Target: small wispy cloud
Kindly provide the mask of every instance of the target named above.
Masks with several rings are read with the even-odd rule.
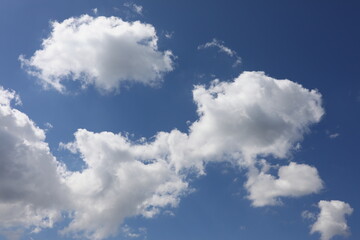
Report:
[[[96,15],[98,14],[98,10],[99,9],[95,8],[91,10],[93,11],[92,12]]]
[[[339,137],[341,135],[338,133],[333,133],[335,134],[331,134],[328,136],[332,139]]]
[[[124,6],[129,8],[136,13],[140,15],[144,14],[143,13],[143,6],[128,2],[123,4]]]
[[[224,42],[215,38],[210,42],[208,42],[204,44],[198,46],[198,50],[205,49],[209,48],[214,47],[218,48],[220,53],[221,52],[224,53],[231,57],[235,58],[236,60],[233,65],[235,67],[241,64],[241,59],[238,55],[237,52],[224,45]]]
[[[53,125],[51,123],[47,122],[44,124],[44,128],[45,132],[46,132],[53,128]]]
[[[326,130],[326,133],[330,139],[334,139],[340,136],[340,133],[335,132],[331,132],[328,130]]]
[[[124,237],[131,238],[138,238],[143,237],[145,240],[146,238],[147,229],[142,227],[137,229],[138,230],[133,229],[129,226],[125,224],[122,228],[122,233],[126,236]]]
[[[303,219],[312,220],[316,220],[316,214],[307,210],[303,211],[301,215]]]
[[[165,32],[165,37],[169,39],[171,39],[173,36],[174,32]]]

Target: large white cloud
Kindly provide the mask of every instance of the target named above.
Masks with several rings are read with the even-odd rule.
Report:
[[[190,125],[188,134],[174,130],[168,133],[164,132],[158,133],[155,141],[149,144],[153,145],[150,152],[148,147],[140,151],[144,153],[161,155],[168,158],[178,171],[184,168],[194,168],[203,171],[204,162],[213,161],[235,160],[239,164],[249,167],[253,166],[259,156],[270,156],[278,158],[285,158],[289,156],[295,144],[302,140],[303,136],[309,129],[310,125],[319,122],[324,112],[321,103],[321,95],[315,90],[304,89],[301,85],[288,80],[277,80],[267,76],[262,72],[244,72],[232,82],[222,82],[215,80],[209,88],[197,85],[193,91],[194,100],[197,106],[199,119]]]
[[[87,167],[84,171],[71,173],[66,179],[66,183],[72,191],[71,195],[75,198],[74,219],[62,233],[76,233],[81,232],[90,239],[102,239],[119,232],[119,227],[126,216],[142,215],[146,217],[151,217],[159,212],[159,208],[169,206],[176,207],[179,201],[179,197],[187,191],[188,184],[182,180],[181,176],[177,175],[167,162],[160,158],[143,161],[137,158],[134,147],[125,136],[108,132],[94,133],[82,129],[77,131],[75,135],[75,142],[66,146],[72,150],[80,152]]]
[[[280,197],[297,197],[317,192],[321,189],[322,183],[315,168],[304,164],[291,163],[287,166],[280,167],[277,178],[270,175],[265,166],[269,164],[263,159],[269,157],[284,158],[290,155],[294,145],[301,140],[311,124],[318,122],[324,112],[321,106],[321,95],[316,91],[310,91],[291,81],[273,79],[260,72],[245,72],[231,82],[214,81],[210,87],[198,86],[193,90],[194,100],[198,108],[199,119],[190,126],[188,134],[175,130],[168,132],[160,132],[150,141],[131,142],[126,136],[109,132],[94,133],[80,128],[75,134],[75,141],[61,145],[73,152],[79,152],[85,165],[83,170],[72,172],[60,167],[49,151],[44,139],[44,131],[36,127],[26,115],[10,107],[9,100],[16,95],[8,91],[4,92],[3,108],[25,118],[28,127],[18,128],[20,116],[9,119],[3,114],[0,120],[7,122],[6,134],[9,128],[19,140],[13,141],[4,134],[3,140],[8,144],[1,154],[9,157],[4,159],[5,163],[17,160],[21,165],[31,160],[31,165],[25,176],[33,171],[39,175],[24,179],[25,183],[23,188],[18,189],[17,201],[12,200],[8,203],[20,203],[27,206],[35,203],[44,211],[43,215],[51,215],[54,222],[61,211],[70,212],[70,224],[62,230],[62,234],[70,234],[91,239],[101,239],[117,234],[125,218],[137,215],[151,217],[158,213],[165,207],[176,207],[182,196],[190,190],[187,181],[190,172],[205,173],[207,163],[214,161],[229,161],[248,170],[248,180],[245,186],[249,192],[248,198],[252,201],[254,206],[272,205],[280,202]],[[30,146],[36,153],[27,154],[32,158],[23,157],[16,159],[19,143],[29,142],[33,137],[35,143]],[[6,209],[18,219],[27,219],[21,216],[39,216],[32,212],[20,212],[0,198],[0,204],[6,203]],[[4,182],[11,191],[15,191],[18,179],[7,175]],[[53,198],[59,194],[66,197],[53,202]],[[36,226],[41,225],[34,220],[25,226]],[[259,170],[259,163],[264,165]],[[37,198],[42,199],[41,204]]]
[[[193,170],[201,174],[205,172],[205,164],[212,161],[230,161],[248,169],[248,180],[245,186],[249,192],[248,198],[252,201],[254,206],[274,205],[280,203],[280,197],[297,197],[321,191],[323,185],[316,169],[305,164],[290,163],[289,165],[280,167],[277,179],[264,169],[258,170],[259,157],[270,156],[283,159],[288,156],[296,143],[301,140],[311,124],[318,122],[324,112],[321,106],[321,95],[315,91],[310,91],[295,83],[288,80],[277,80],[266,76],[261,72],[245,72],[232,82],[224,82],[214,81],[210,87],[197,86],[193,92],[194,100],[198,107],[199,120],[191,125],[188,134],[175,130],[168,132],[160,132],[150,141],[132,143],[124,136],[107,132],[93,133],[83,129],[75,133],[75,141],[65,145],[68,149],[79,152],[88,167],[83,172],[73,173],[67,181],[74,194],[79,194],[79,206],[76,211],[74,220],[65,232],[83,232],[96,239],[115,233],[124,217],[139,214],[149,214],[145,209],[177,203],[181,195],[188,190],[184,180],[189,171]],[[116,215],[111,209],[118,209]],[[167,189],[162,194],[159,189]],[[131,178],[134,173],[138,178]],[[137,189],[133,193],[130,189]],[[265,164],[266,160],[260,159]]]
[[[319,232],[321,235],[321,240],[328,240],[332,238],[337,235],[348,236],[350,233],[350,229],[348,225],[345,217],[352,214],[353,210],[348,203],[341,201],[336,200],[328,201],[323,200],[318,203],[318,207],[320,208],[320,212],[315,223],[313,224],[311,229],[311,233]]]
[[[157,42],[158,40],[155,29],[152,25],[139,22],[128,22],[116,17],[105,17],[101,16],[96,18],[86,15],[76,18],[71,18],[67,19],[62,22],[52,22],[52,29],[48,38],[43,40],[42,49],[36,51],[30,59],[20,56],[20,59],[27,72],[39,78],[45,87],[52,87],[60,91],[64,91],[65,87],[63,83],[67,81],[79,81],[83,87],[92,84],[98,89],[103,92],[116,91],[125,83],[137,82],[147,85],[156,85],[162,82],[162,78],[163,74],[173,69],[172,53],[168,51],[163,52],[158,50]]]
[[[126,137],[108,132],[94,133],[83,130],[78,130],[75,135],[76,141],[66,146],[72,150],[80,152],[85,163],[85,170],[78,172],[68,171],[64,165],[60,164],[50,152],[48,145],[45,141],[45,132],[34,124],[27,115],[11,106],[11,101],[21,101],[14,91],[5,90],[0,86],[0,225],[0,229],[10,229],[21,226],[37,232],[44,228],[51,227],[65,216],[70,217],[70,224],[60,232],[66,234],[79,235],[91,239],[102,239],[117,234],[124,219],[131,216],[140,215],[151,217],[159,213],[162,207],[175,207],[179,203],[180,197],[188,191],[188,184],[164,159],[155,159],[139,160],[134,147]]]
[[[266,162],[263,157],[271,156],[277,158],[285,158],[289,156],[296,143],[302,140],[303,136],[309,129],[310,125],[319,122],[324,112],[321,103],[321,96],[317,91],[305,89],[301,85],[288,80],[277,80],[267,76],[262,72],[244,72],[232,82],[222,82],[216,81],[208,88],[201,86],[196,87],[193,93],[195,102],[198,107],[199,120],[191,125],[187,146],[191,148],[192,159],[205,159],[205,161],[224,160],[234,160],[240,165],[248,168],[248,180],[245,186],[249,192],[248,198],[252,201],[254,206],[274,205],[281,202],[279,197],[297,197],[318,192],[322,189],[322,182],[315,168],[304,164],[292,164],[279,168],[278,179],[263,170],[259,171],[257,166],[260,158],[262,162]]]
[[[207,89],[203,86],[197,86],[193,93],[200,118],[190,128],[190,140],[192,144],[200,148],[199,152],[212,155],[220,153],[239,152],[247,159],[262,155],[271,155],[278,158],[286,158],[296,142],[301,140],[311,124],[319,122],[324,112],[321,106],[321,96],[317,91],[305,89],[301,85],[288,80],[277,80],[267,76],[262,72],[244,72],[232,82],[224,82],[214,81],[212,86]]]
[[[48,146],[45,142],[45,132],[39,128],[24,114],[11,106],[11,102],[15,101],[19,103],[19,97],[12,91],[6,90],[0,86],[0,195],[0,226],[8,228],[20,225],[38,228],[51,227],[56,220],[60,218],[61,214],[61,209],[66,209],[67,201],[66,187],[62,184],[60,175],[62,168],[51,154]]]

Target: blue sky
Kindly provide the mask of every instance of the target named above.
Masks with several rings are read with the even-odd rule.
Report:
[[[277,239],[359,239],[359,163],[357,158],[360,112],[360,87],[358,76],[360,61],[359,3],[355,1],[234,1],[131,1],[109,0],[47,1],[43,0],[17,1],[3,0],[0,4],[0,53],[0,240],[27,239],[147,239],[151,240],[204,239]],[[18,96],[22,104],[16,104]]]

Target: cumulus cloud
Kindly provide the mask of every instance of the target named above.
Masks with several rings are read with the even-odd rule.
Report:
[[[232,153],[237,152],[242,154],[245,159],[250,159],[262,155],[271,155],[278,158],[283,158],[287,157],[294,144],[301,140],[311,124],[316,123],[320,120],[324,112],[321,106],[321,95],[315,90],[309,91],[298,84],[288,80],[277,80],[267,76],[262,72],[244,72],[232,82],[221,82],[217,80],[207,89],[203,86],[197,86],[193,92],[195,102],[198,108],[199,119],[190,128],[190,138],[192,144],[200,147],[199,151],[205,154]]]
[[[85,164],[85,169],[81,171],[68,171],[64,165],[60,164],[50,152],[48,145],[45,141],[45,131],[36,126],[27,115],[12,107],[11,102],[19,98],[15,92],[6,90],[0,87],[0,96],[0,166],[0,224],[2,228],[9,229],[20,226],[31,229],[32,232],[39,232],[43,228],[51,227],[65,216],[69,216],[70,224],[60,232],[77,236],[82,236],[89,239],[102,239],[118,233],[124,218],[136,215],[142,215],[149,218],[159,213],[161,208],[168,207],[176,207],[182,195],[188,191],[188,183],[184,181],[182,175],[177,174],[164,159],[154,159],[140,160],[131,142],[124,136],[107,132],[95,133],[80,129],[75,134],[76,141],[63,146],[80,153]],[[8,235],[10,231],[1,231]]]
[[[195,102],[198,108],[199,119],[189,126],[189,134],[174,130],[167,132],[159,132],[150,142],[146,140],[133,143],[121,135],[108,132],[93,133],[81,128],[75,135],[75,142],[62,145],[71,150],[79,152],[88,167],[84,171],[71,174],[67,181],[74,194],[78,193],[79,205],[75,212],[73,221],[65,232],[85,232],[88,237],[99,239],[116,232],[118,226],[125,217],[140,214],[151,217],[158,212],[160,208],[167,205],[176,206],[181,196],[187,192],[188,186],[185,179],[189,171],[204,175],[206,163],[214,161],[230,161],[248,169],[248,180],[245,185],[249,192],[248,198],[252,201],[254,206],[262,206],[278,204],[281,197],[297,197],[318,192],[322,187],[322,182],[315,168],[304,164],[291,163],[279,168],[278,177],[274,177],[267,172],[267,163],[263,158],[269,156],[277,158],[286,158],[308,130],[310,125],[319,121],[324,112],[321,106],[321,95],[315,90],[310,91],[295,83],[288,80],[278,80],[271,78],[260,72],[245,72],[232,82],[214,81],[209,87],[196,86],[193,92]],[[135,189],[140,189],[131,195],[119,193],[130,193],[131,185]],[[262,170],[258,170],[259,156],[263,164]],[[119,209],[116,215],[109,207]],[[133,174],[137,175],[139,179],[132,179]]]
[[[61,214],[60,210],[66,208],[67,201],[66,196],[66,188],[62,185],[60,175],[61,166],[57,163],[55,159],[51,154],[48,146],[45,142],[45,134],[43,130],[39,128],[23,113],[11,106],[12,101],[19,102],[19,97],[13,92],[0,87],[0,196],[0,225],[5,228],[15,227],[19,225],[27,227],[34,227],[37,229],[48,227],[52,227],[54,222],[60,218]]]
[[[257,206],[273,205],[279,203],[281,197],[298,197],[320,191],[322,183],[315,168],[304,164],[293,163],[279,167],[278,177],[271,176],[268,171],[271,165],[265,158],[286,158],[308,130],[310,125],[319,121],[324,112],[321,106],[321,95],[315,90],[308,90],[296,83],[286,80],[277,80],[267,76],[261,72],[245,72],[231,82],[213,81],[210,86],[196,86],[193,92],[199,118],[194,123],[190,124],[188,134],[175,129],[169,132],[158,132],[151,140],[131,141],[124,135],[107,132],[94,133],[84,129],[77,130],[74,141],[60,145],[74,153],[79,153],[85,165],[81,171],[70,171],[61,166],[50,153],[46,144],[44,131],[35,126],[25,114],[10,107],[9,102],[16,98],[13,92],[5,91],[1,100],[7,111],[15,112],[24,119],[27,127],[19,128],[20,117],[13,117],[9,120],[1,114],[1,120],[6,122],[3,132],[8,133],[10,128],[15,140],[2,133],[0,137],[8,144],[1,151],[5,158],[3,166],[10,165],[10,159],[16,159],[17,146],[28,143],[18,159],[19,164],[25,164],[26,174],[20,171],[20,178],[10,175],[6,176],[0,175],[0,192],[5,194],[0,196],[13,196],[10,201],[0,198],[0,220],[11,218],[13,223],[23,224],[27,217],[35,218],[25,226],[50,227],[58,218],[60,211],[69,213],[69,224],[60,233],[97,240],[118,234],[125,218],[138,215],[151,218],[168,207],[177,207],[181,197],[192,191],[187,181],[191,173],[204,174],[206,163],[217,161],[221,162],[228,161],[248,170],[248,180],[245,185],[249,193],[248,198]],[[42,225],[41,215],[50,216],[51,222]],[[64,198],[51,199],[60,194]],[[20,205],[25,211],[18,211]]]
[[[198,107],[199,119],[190,125],[188,134],[175,130],[168,132],[159,132],[151,142],[136,143],[130,144],[123,136],[106,133],[93,134],[85,130],[79,130],[73,143],[67,145],[69,149],[77,149],[87,162],[92,152],[101,155],[93,159],[109,159],[113,157],[123,158],[119,151],[114,152],[102,147],[107,145],[128,146],[129,156],[143,162],[162,162],[176,174],[186,174],[190,169],[200,174],[205,173],[205,164],[212,161],[231,161],[241,166],[249,169],[248,175],[249,179],[245,185],[249,192],[249,198],[255,206],[273,205],[280,202],[280,197],[297,197],[318,192],[322,189],[323,185],[316,169],[305,164],[291,163],[287,166],[279,167],[278,178],[269,174],[265,168],[257,170],[258,157],[271,156],[277,158],[286,158],[308,130],[310,125],[319,121],[324,112],[321,106],[321,95],[315,90],[310,91],[295,83],[288,80],[278,80],[271,78],[260,72],[245,72],[232,82],[225,82],[215,81],[208,89],[204,86],[198,86],[193,90],[194,100]],[[89,135],[104,140],[100,143],[94,140],[83,141],[82,139],[90,139]],[[107,157],[108,153],[113,155]],[[262,159],[265,165],[266,160]]]
[[[173,70],[172,51],[159,51],[157,43],[158,39],[155,29],[152,25],[139,22],[128,22],[116,17],[92,17],[88,15],[70,18],[60,22],[55,21],[50,24],[52,28],[49,37],[43,40],[41,49],[37,50],[29,60],[22,55],[18,58],[28,73],[38,78],[45,88],[51,87],[61,92],[66,90],[64,83],[68,81],[78,81],[82,87],[93,85],[102,92],[117,91],[126,83],[139,83],[152,86],[160,84],[165,73]]]
[[[237,52],[224,45],[224,42],[216,39],[215,38],[210,42],[208,42],[202,45],[200,45],[198,46],[198,50],[207,48],[214,47],[218,48],[220,52],[224,53],[227,55],[236,59],[233,65],[234,67],[240,64],[241,64],[241,59],[238,55]]]
[[[214,161],[231,161],[248,169],[249,179],[245,185],[249,192],[249,198],[255,206],[273,205],[279,203],[281,197],[297,197],[318,192],[322,187],[322,182],[315,168],[304,164],[291,163],[279,168],[278,179],[267,173],[266,161],[262,158],[263,166],[260,172],[256,167],[259,162],[258,157],[272,156],[278,158],[286,158],[297,142],[301,140],[311,124],[318,122],[323,114],[321,103],[321,95],[315,91],[310,91],[295,83],[288,80],[278,80],[268,77],[263,72],[245,72],[232,82],[214,81],[210,87],[198,86],[193,90],[194,100],[198,107],[199,119],[190,125],[188,134],[175,130],[168,132],[160,132],[150,141],[131,142],[125,136],[108,132],[94,133],[81,128],[76,133],[74,142],[62,145],[74,152],[79,152],[87,166],[84,171],[72,173],[66,181],[78,201],[73,222],[63,231],[69,233],[84,232],[88,238],[100,239],[116,233],[125,216],[141,215],[150,217],[157,213],[165,206],[176,206],[182,196],[190,190],[185,180],[189,172],[205,173],[205,164]]]
[[[73,220],[68,227],[64,229],[62,233],[76,233],[81,232],[89,239],[102,239],[118,233],[120,225],[127,216],[142,215],[146,217],[151,217],[158,213],[160,208],[168,206],[177,207],[180,196],[186,192],[188,184],[178,175],[174,171],[166,161],[160,158],[143,160],[139,159],[132,143],[125,137],[119,134],[115,134],[108,132],[94,133],[81,129],[75,133],[75,141],[67,145],[72,149],[76,149],[82,155],[87,167],[84,171],[71,173],[66,179],[66,183],[71,190],[71,194],[76,200]]]
[[[322,200],[317,204],[320,209],[320,213],[318,214],[316,222],[312,226],[311,233],[319,232],[321,235],[321,240],[328,240],[332,238],[337,235],[346,236],[350,235],[350,230],[347,224],[346,218],[345,217],[352,214],[353,210],[349,204],[342,201],[334,200],[328,201]]]
[[[298,197],[318,192],[323,188],[323,184],[317,172],[316,168],[303,164],[299,164],[292,162],[289,165],[280,167],[278,171],[278,177],[276,178],[270,174],[265,172],[259,171],[253,167],[249,172],[249,178],[245,185],[249,192],[248,198],[253,201],[253,206],[259,207],[269,205],[276,205],[281,203],[278,197]]]

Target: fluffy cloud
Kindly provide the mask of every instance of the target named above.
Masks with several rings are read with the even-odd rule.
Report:
[[[309,126],[320,121],[324,111],[321,105],[321,95],[315,90],[309,91],[298,84],[288,80],[277,80],[267,76],[262,72],[244,72],[232,82],[224,82],[214,81],[211,87],[207,89],[203,86],[197,86],[193,93],[195,101],[198,107],[199,120],[190,127],[190,143],[201,149],[197,150],[205,154],[215,155],[219,153],[227,153],[240,152],[247,160],[262,155],[271,155],[278,158],[286,158],[296,142],[301,141]]]
[[[114,91],[118,91],[122,84],[134,82],[152,86],[161,83],[163,74],[173,69],[172,53],[169,51],[162,52],[158,50],[157,41],[158,40],[155,29],[152,25],[139,22],[128,22],[116,17],[105,17],[101,16],[95,18],[88,15],[84,15],[77,18],[71,18],[67,19],[62,22],[52,22],[52,30],[48,38],[43,40],[42,49],[36,51],[30,59],[20,56],[20,61],[29,74],[33,75],[40,79],[44,87],[52,87],[60,91],[65,91],[65,87],[63,83],[70,80],[77,81],[84,87],[88,85],[93,85],[102,92]]]
[[[193,90],[194,100],[198,107],[199,119],[191,125],[188,134],[175,130],[168,132],[159,132],[152,141],[132,142],[122,135],[109,132],[93,133],[81,128],[75,134],[75,141],[62,146],[72,151],[80,153],[87,167],[82,171],[70,173],[66,180],[66,184],[71,190],[71,194],[76,201],[74,209],[73,220],[63,233],[84,233],[86,237],[93,239],[101,239],[117,233],[120,225],[127,216],[141,215],[150,217],[157,213],[163,206],[176,206],[181,196],[188,192],[188,185],[184,180],[191,170],[204,174],[206,162],[215,161],[232,161],[249,169],[249,179],[245,186],[249,191],[249,198],[255,206],[273,205],[279,202],[279,197],[297,197],[317,192],[322,188],[322,182],[315,168],[304,164],[291,163],[287,166],[280,167],[277,179],[269,174],[264,169],[260,172],[256,167],[258,156],[271,156],[282,158],[287,157],[294,144],[301,140],[310,125],[319,121],[324,112],[321,106],[321,95],[315,91],[310,91],[288,80],[277,80],[266,76],[261,72],[245,72],[232,82],[224,83],[215,80],[209,88],[198,86]]]
[[[60,175],[61,167],[50,153],[48,145],[44,142],[45,138],[45,132],[39,128],[23,113],[11,107],[11,103],[13,100],[19,103],[19,98],[13,91],[9,91],[0,87],[0,196],[0,226],[8,228],[20,225],[27,227],[33,226],[37,229],[45,227],[51,227],[56,220],[60,218],[60,209],[66,208],[67,200],[66,188],[62,185]]]
[[[76,233],[81,232],[89,239],[102,239],[118,233],[119,227],[126,216],[142,215],[150,218],[159,212],[159,208],[169,206],[176,207],[180,197],[186,192],[188,185],[174,171],[166,161],[160,158],[143,161],[139,159],[133,146],[126,137],[108,132],[94,133],[82,129],[76,132],[74,142],[66,146],[72,150],[80,152],[87,168],[81,172],[73,172],[66,179],[66,183],[71,190],[71,194],[75,200],[73,220],[63,233]]]
[[[318,203],[318,207],[320,208],[320,212],[315,223],[313,224],[311,229],[311,233],[319,232],[321,235],[321,240],[328,240],[332,238],[337,235],[345,236],[349,235],[349,228],[346,221],[345,216],[347,215],[351,215],[353,211],[349,204],[342,201],[335,200],[329,201],[325,201],[323,200]]]
[[[280,167],[278,171],[278,179],[262,170],[261,172],[254,168],[249,171],[249,178],[245,185],[249,191],[249,195],[248,198],[253,201],[253,206],[259,207],[267,205],[276,205],[281,203],[278,197],[298,197],[318,192],[323,188],[323,184],[317,172],[316,168],[303,164],[297,164],[293,162],[288,165]]]
[[[7,144],[1,151],[3,167],[17,162],[25,171],[19,171],[20,178],[13,175],[0,175],[0,190],[2,194],[0,199],[0,220],[27,226],[50,227],[59,217],[61,212],[69,212],[70,223],[60,232],[92,239],[103,239],[117,234],[125,218],[137,215],[152,217],[167,207],[176,207],[181,197],[190,191],[187,181],[190,172],[204,174],[206,163],[216,161],[229,161],[248,170],[248,180],[245,186],[249,192],[249,198],[255,206],[273,205],[279,202],[281,197],[297,197],[317,192],[321,189],[322,183],[315,168],[304,164],[291,163],[287,166],[280,167],[277,178],[270,175],[267,170],[269,165],[263,158],[284,158],[290,155],[293,146],[301,140],[311,124],[318,122],[323,114],[321,103],[321,95],[315,91],[310,91],[291,81],[273,79],[260,72],[245,72],[231,82],[213,81],[210,87],[196,86],[193,92],[195,102],[198,108],[199,119],[190,125],[188,133],[184,133],[177,130],[157,133],[151,141],[145,140],[132,143],[126,136],[109,132],[94,133],[81,128],[76,132],[74,141],[61,146],[75,153],[79,153],[84,162],[84,169],[80,171],[69,171],[62,167],[51,154],[46,143],[44,131],[35,126],[25,114],[10,107],[10,100],[15,98],[15,93],[6,91],[1,94],[2,110],[12,114],[2,114],[0,121],[4,122],[0,136]],[[24,223],[28,216],[33,219]],[[264,166],[259,170],[259,162]],[[50,220],[44,223],[44,219]]]
[[[322,182],[315,168],[304,164],[291,163],[287,166],[279,167],[278,179],[269,174],[264,167],[260,172],[257,167],[259,162],[258,157],[272,156],[278,158],[286,158],[297,142],[301,141],[311,124],[318,122],[323,114],[321,103],[321,95],[315,91],[310,91],[295,83],[288,80],[278,80],[268,77],[263,72],[245,72],[232,82],[224,82],[214,81],[210,87],[198,86],[193,90],[194,100],[198,107],[199,119],[191,125],[188,134],[175,130],[168,132],[159,132],[151,142],[147,141],[132,143],[124,136],[108,132],[94,133],[81,129],[75,135],[75,141],[64,146],[73,151],[79,152],[88,167],[82,172],[72,173],[67,180],[67,185],[72,189],[73,195],[78,194],[79,204],[75,212],[73,221],[64,232],[85,232],[89,238],[99,239],[117,232],[118,226],[126,216],[141,214],[145,216],[151,216],[164,206],[176,206],[180,196],[187,192],[188,186],[184,180],[191,170],[201,174],[205,172],[205,164],[212,161],[230,161],[248,169],[248,180],[245,186],[249,192],[248,198],[252,201],[254,206],[274,205],[280,202],[280,197],[297,197],[318,192],[322,187]],[[260,160],[266,165],[266,160]],[[118,209],[115,215],[113,209]],[[132,178],[135,173],[137,178]]]
[[[203,86],[197,86],[193,92],[195,102],[198,107],[199,120],[191,125],[187,145],[191,147],[191,152],[195,159],[220,160],[220,161],[232,159],[249,169],[248,180],[245,186],[249,192],[249,198],[255,206],[273,205],[279,203],[279,197],[297,197],[318,192],[322,187],[322,182],[315,168],[304,164],[291,164],[280,168],[277,179],[265,171],[259,171],[256,166],[259,161],[259,157],[271,156],[277,158],[287,158],[297,142],[301,141],[305,133],[309,131],[309,126],[319,121],[324,113],[321,103],[321,95],[315,90],[309,91],[298,84],[287,80],[277,80],[267,76],[261,72],[245,72],[232,82],[224,82],[214,81],[208,89]]]
[[[70,224],[60,232],[64,234],[80,235],[90,239],[102,239],[118,233],[124,218],[136,215],[151,217],[159,213],[161,208],[177,206],[181,196],[188,191],[188,184],[183,180],[183,176],[176,173],[172,167],[163,159],[154,159],[140,160],[135,147],[126,137],[108,132],[94,133],[79,129],[76,133],[74,142],[65,146],[74,151],[79,151],[85,163],[85,169],[78,172],[67,171],[66,166],[61,165],[50,152],[45,139],[45,131],[36,126],[27,115],[12,107],[11,102],[16,99],[19,104],[20,100],[15,92],[6,90],[0,87],[0,161],[0,224],[3,229],[10,229],[18,226],[29,228],[34,232],[40,232],[42,228],[51,227],[64,216],[69,215]]]

